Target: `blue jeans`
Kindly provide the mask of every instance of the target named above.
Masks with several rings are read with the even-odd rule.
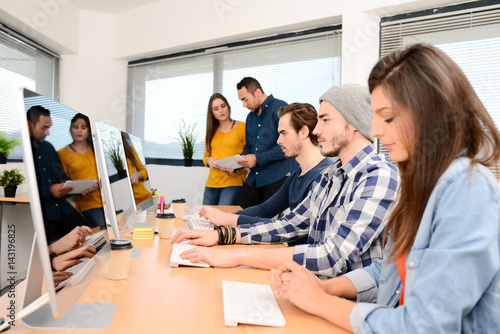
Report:
[[[203,202],[203,205],[235,205],[236,200],[238,196],[241,186],[232,186],[228,187],[222,188],[217,188],[205,187]]]
[[[82,214],[92,226],[93,227],[101,226],[105,226],[106,222],[105,220],[104,211],[102,207],[91,209],[81,212]]]

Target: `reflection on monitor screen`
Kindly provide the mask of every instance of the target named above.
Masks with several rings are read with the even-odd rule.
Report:
[[[64,287],[56,292],[52,268],[53,262],[50,257],[46,233],[46,226],[49,221],[57,220],[57,210],[47,210],[52,206],[58,208],[60,203],[67,210],[75,210],[69,213],[61,209],[61,217],[70,213],[74,217],[80,216],[73,206],[67,206],[65,195],[59,198],[49,196],[44,187],[60,181],[41,179],[47,171],[43,168],[53,167],[52,174],[64,172],[59,163],[50,164],[59,159],[55,149],[64,147],[73,141],[69,129],[70,121],[77,112],[52,100],[25,89],[20,89],[18,101],[24,164],[25,164],[30,201],[30,207],[36,238],[33,244],[27,278],[25,297],[23,303],[23,310],[17,314],[19,318],[25,315],[24,322],[28,327],[59,328],[69,328],[67,323],[72,323],[74,328],[87,327],[74,317],[75,313],[81,312],[82,308],[89,307],[84,304],[75,304],[78,299],[106,263],[110,255],[110,250],[108,242],[99,250],[93,258],[87,258],[86,272],[76,270],[73,276],[79,279],[66,282]],[[28,121],[26,111],[34,106],[50,110],[50,116],[39,115],[36,121]],[[50,128],[51,135],[47,136],[48,128],[39,127],[42,123]],[[106,229],[101,232],[107,238]],[[93,323],[88,325],[92,328],[96,328]],[[45,280],[45,287],[41,286]],[[42,288],[46,291],[43,295]],[[61,222],[65,220],[59,218]]]
[[[131,184],[130,179],[127,174],[125,150],[123,146],[121,133],[119,129],[104,122],[98,121],[95,125],[96,133],[95,148],[97,165],[100,177],[100,184],[104,202],[104,208],[110,221],[112,229],[116,239],[120,239],[124,238],[126,233],[132,229],[135,222],[135,203],[130,195],[131,191]]]
[[[153,205],[153,201],[148,173],[146,167],[146,163],[142,147],[142,143],[140,138],[131,134],[122,131],[121,134],[127,160],[127,168],[132,182],[131,193],[135,203],[136,212],[142,211]]]

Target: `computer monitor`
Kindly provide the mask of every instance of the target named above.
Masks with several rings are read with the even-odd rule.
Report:
[[[130,193],[135,203],[135,208],[137,213],[141,212],[154,205],[148,171],[146,167],[146,161],[144,155],[141,139],[136,136],[123,131],[121,133],[125,151],[127,158],[127,168],[129,175],[138,174],[136,184],[131,184]]]
[[[110,221],[113,233],[116,239],[123,239],[127,233],[132,230],[136,221],[135,212],[135,203],[130,195],[131,191],[131,184],[126,165],[126,158],[122,140],[121,131],[117,128],[100,120],[95,123],[95,150],[97,166],[100,178],[101,191],[103,198],[105,212]]]
[[[43,328],[88,328],[99,329],[108,326],[117,307],[116,303],[111,303],[95,305],[83,304],[76,304],[77,300],[105,265],[110,256],[109,242],[95,255],[93,266],[80,282],[68,285],[56,292],[53,279],[52,268],[45,231],[45,225],[39,193],[39,189],[27,119],[26,112],[32,105],[40,105],[55,112],[52,118],[53,126],[50,130],[51,134],[44,140],[56,142],[69,134],[69,120],[77,112],[52,100],[29,90],[21,88],[18,94],[18,112],[21,130],[21,139],[30,200],[30,209],[35,232],[35,236],[28,270],[25,295],[23,302],[23,310],[18,314],[30,314],[24,317],[24,322],[28,327]],[[94,318],[90,321],[80,316],[92,310]],[[71,142],[71,137],[64,139],[66,143]],[[58,125],[67,122],[66,126]]]

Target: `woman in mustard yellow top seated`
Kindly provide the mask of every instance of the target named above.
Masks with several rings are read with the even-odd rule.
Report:
[[[93,148],[92,137],[89,118],[85,114],[77,113],[71,121],[70,132],[74,142],[57,151],[65,172],[72,180],[98,180],[98,176],[96,162]],[[74,198],[77,208],[89,222],[93,227],[105,225],[105,219],[101,195],[97,182],[93,189],[84,193],[84,196],[78,195],[74,196]]]
[[[215,163],[216,161],[242,153],[245,143],[245,123],[230,119],[230,106],[226,98],[219,93],[215,93],[211,97],[208,104],[207,121],[207,127],[205,143],[205,152],[203,162],[210,170],[204,193],[203,205],[234,205],[237,197],[246,177],[246,170],[243,168],[235,171],[231,170],[221,170]]]

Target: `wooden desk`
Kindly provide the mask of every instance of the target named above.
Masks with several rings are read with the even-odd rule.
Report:
[[[131,261],[128,280],[112,281],[107,279],[107,270],[103,269],[81,297],[78,303],[93,302],[117,302],[119,306],[109,328],[99,331],[69,331],[73,333],[181,333],[185,334],[196,333],[345,333],[347,332],[318,317],[306,313],[285,300],[278,298],[278,302],[287,322],[284,328],[265,327],[241,324],[236,327],[225,327],[222,294],[222,280],[228,280],[264,284],[268,284],[268,271],[250,268],[234,268],[228,269],[187,267],[171,268],[169,263],[172,247],[169,239],[160,239],[157,234],[153,241],[133,240],[134,247],[142,247],[140,258]],[[48,333],[52,331],[32,330],[17,322],[15,328],[11,328],[8,333]],[[229,246],[214,246],[226,249],[241,247],[264,247],[268,248],[285,247],[281,245],[262,245],[256,246],[233,245]],[[185,222],[177,218],[175,223],[177,228],[185,227]]]

